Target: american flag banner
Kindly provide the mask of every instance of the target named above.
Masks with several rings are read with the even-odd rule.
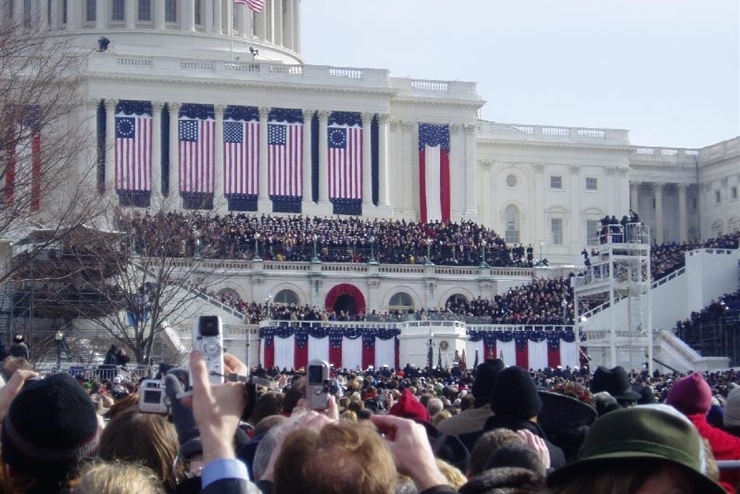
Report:
[[[119,191],[149,192],[151,187],[153,127],[152,122],[152,106],[150,102],[130,101],[120,101],[117,106],[115,117],[115,188]]]
[[[234,0],[234,4],[239,5],[246,5],[250,9],[255,12],[261,12],[264,6],[265,0]]]
[[[335,112],[330,115],[328,130],[328,165],[329,199],[362,199],[363,131],[359,113]]]
[[[6,128],[4,136],[5,166],[5,200],[9,203],[14,201],[16,193],[30,194],[30,209],[37,212],[40,208],[41,184],[41,111],[38,106],[30,105],[24,107],[12,105],[8,105],[5,110],[5,124]]]
[[[419,172],[420,204],[420,221],[425,222],[439,220],[446,223],[450,221],[451,206],[450,197],[450,138],[449,125],[440,125],[420,123],[419,128]]]
[[[212,194],[214,190],[215,146],[215,123],[213,105],[187,105],[183,104],[180,111],[178,130],[179,152],[179,174],[180,178],[179,189],[181,193],[203,193]]]
[[[259,137],[259,121],[224,121],[223,133],[224,147],[224,191],[226,195],[258,195]]]
[[[275,109],[271,111],[267,130],[268,134],[269,191],[269,197],[301,197],[303,193],[302,185],[303,167],[303,121],[301,112],[297,110],[285,110]]]

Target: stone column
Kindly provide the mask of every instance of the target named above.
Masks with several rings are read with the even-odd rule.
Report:
[[[224,199],[224,143],[223,138],[225,105],[215,105],[215,125],[214,180],[214,196],[213,201],[214,205],[214,209],[218,210],[222,200]]]
[[[379,189],[378,197],[380,206],[390,206],[388,189],[389,173],[388,165],[389,161],[389,114],[378,114],[379,162],[378,161]]]
[[[262,40],[266,40],[267,36],[267,21],[266,8],[263,8],[260,12],[256,14],[255,19],[255,36]]]
[[[96,7],[96,29],[107,29],[110,17],[110,13],[108,7],[110,4],[110,0],[106,0],[102,1],[98,1]]]
[[[661,245],[664,241],[663,228],[663,222],[664,218],[663,211],[663,183],[653,183],[653,192],[655,203],[655,212],[654,237],[656,243]]]
[[[581,199],[582,179],[579,165],[570,165],[571,180],[570,189],[569,194],[571,202],[569,207],[570,211],[570,216],[568,220],[570,223],[570,228],[569,239],[566,237],[565,224],[563,226],[563,247],[569,243],[574,246],[587,245],[587,240],[585,232],[581,238],[581,226],[580,209]],[[607,168],[607,175],[613,175],[613,168]]]
[[[629,186],[630,190],[630,209],[635,212],[639,214],[639,188],[640,184],[636,182],[630,182]]]
[[[115,191],[115,113],[118,100],[112,99],[105,99],[106,117],[106,127],[105,150],[105,191],[108,193]]]
[[[238,4],[234,6],[235,10],[236,25],[236,29],[239,37],[243,38],[248,36],[248,33],[246,33],[247,19],[247,6],[244,4]]]
[[[477,179],[476,175],[477,167],[476,136],[477,124],[463,124],[465,144],[465,177],[466,181],[465,192],[465,216],[476,219],[478,214],[477,207],[477,195],[476,187]]]
[[[67,30],[75,30],[80,29],[81,15],[81,2],[67,1]]]
[[[136,2],[131,1],[127,1],[125,4],[125,23],[126,29],[130,30],[135,28],[137,19],[136,14]],[[102,2],[98,2],[98,8],[100,8],[100,3]]]
[[[39,27],[41,31],[50,30],[49,19],[49,2],[45,1],[40,1],[37,9],[39,21]]]
[[[304,120],[303,129],[303,161],[302,163],[303,169],[302,181],[303,185],[303,201],[304,205],[309,205],[313,204],[312,195],[312,167],[311,144],[312,136],[311,132],[312,126],[312,121],[315,110],[305,109],[302,111]]]
[[[259,209],[265,211],[269,206],[269,185],[268,178],[269,174],[268,153],[268,120],[270,108],[262,106],[259,110],[259,163],[258,180],[259,186],[258,195]]]
[[[233,11],[234,3],[231,1],[226,1],[224,12],[225,16],[225,24],[223,27],[223,31],[225,35],[231,36],[233,32]]]
[[[194,0],[182,0],[181,5],[182,9],[180,13],[180,31],[195,31],[195,26],[194,22],[195,18],[194,13]]]
[[[319,205],[326,205],[329,203],[328,190],[328,119],[330,112],[325,110],[318,112],[319,120],[319,174],[318,178],[319,188]]]
[[[293,43],[293,51],[300,53],[301,43],[301,0],[294,0],[293,7],[293,24],[294,28]]]
[[[14,26],[21,26],[24,22],[24,0],[11,0],[12,4],[12,13],[11,24]]]
[[[179,112],[181,107],[181,103],[169,103],[169,122],[170,126],[169,137],[169,156],[170,160],[169,165],[169,192],[168,196],[172,199],[179,198]],[[170,204],[170,208],[179,206],[179,202]]]
[[[165,15],[165,1],[153,1],[152,4],[153,11],[154,29],[157,30],[166,30]]]
[[[363,159],[362,174],[362,206],[369,208],[373,206],[372,197],[372,163],[371,130],[373,115],[372,113],[362,113],[362,155]]]
[[[274,30],[274,34],[273,38],[276,45],[283,46],[283,0],[273,0],[273,8]]]
[[[204,11],[204,31],[207,33],[214,33],[214,25],[213,4],[207,1]]]
[[[547,219],[545,215],[545,200],[546,194],[545,176],[544,172],[545,168],[545,163],[539,163],[535,163],[533,167],[535,172],[535,190],[533,204],[533,210],[537,213],[533,215],[534,217],[534,231],[530,230],[525,233],[523,229],[527,227],[520,215],[520,222],[519,226],[520,234],[520,241],[523,242],[529,239],[529,243],[534,244],[539,242],[548,237]],[[505,233],[505,218],[503,218],[502,225]],[[496,223],[493,223],[494,228],[497,228]],[[538,253],[535,257],[540,257]]]
[[[274,10],[272,1],[267,1],[264,6],[263,9],[266,15],[266,40],[271,43],[274,43]]]
[[[60,3],[57,1],[52,1],[50,6],[51,12],[51,16],[50,14],[51,19],[50,30],[55,31],[59,30],[60,20],[60,11],[59,13]]]
[[[152,102],[152,158],[151,185],[153,197],[157,197],[161,195],[162,187],[161,188],[162,152],[162,144],[161,140],[162,130],[162,110],[164,106],[162,102]]]
[[[223,0],[213,0],[214,14],[214,21],[213,32],[217,34],[223,33]]]
[[[410,121],[402,121],[400,124],[403,131],[403,159],[398,163],[402,168],[403,179],[402,190],[409,192],[403,194],[402,203],[403,213],[409,215],[415,212],[415,204],[418,199],[419,189],[418,185],[414,185],[414,173],[418,173],[418,165],[414,171],[414,166],[415,160],[411,158],[415,155],[418,157],[418,145],[414,146],[415,140],[418,144],[418,132],[417,133],[416,140],[414,135],[416,127],[415,123]],[[416,184],[420,183],[417,179]]]
[[[678,192],[679,225],[679,241],[684,242],[688,241],[687,193],[687,185],[683,183],[677,184]]]
[[[297,0],[284,0],[285,4],[285,11],[283,35],[283,45],[290,50],[294,50],[294,39],[295,35],[294,22],[294,2]]]

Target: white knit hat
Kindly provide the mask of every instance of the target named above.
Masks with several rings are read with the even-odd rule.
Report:
[[[725,401],[723,417],[723,422],[726,427],[740,427],[740,387],[736,387],[730,391]]]

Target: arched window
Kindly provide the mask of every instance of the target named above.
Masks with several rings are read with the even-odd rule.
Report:
[[[298,305],[299,300],[297,294],[291,290],[285,289],[277,293],[273,299],[273,303],[280,304],[287,304],[285,305],[291,304]]]
[[[520,222],[519,215],[519,210],[517,206],[511,204],[506,207],[504,215],[505,217],[505,239],[508,244],[520,243],[520,230],[519,226]]]
[[[457,306],[461,304],[467,304],[468,300],[468,299],[465,295],[459,294],[455,294],[447,298],[446,305],[446,307],[452,307]]]
[[[728,221],[727,227],[728,233],[735,233],[739,231],[740,231],[740,221],[737,216],[732,216]]]
[[[398,292],[392,296],[389,302],[389,310],[406,310],[414,308],[414,304],[413,300],[411,296],[404,292]]]

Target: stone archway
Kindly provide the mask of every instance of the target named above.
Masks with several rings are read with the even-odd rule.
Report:
[[[359,288],[351,284],[344,283],[335,286],[329,291],[325,299],[325,310],[332,311],[338,313],[343,310],[351,316],[358,314],[366,314],[366,302],[364,296]]]

